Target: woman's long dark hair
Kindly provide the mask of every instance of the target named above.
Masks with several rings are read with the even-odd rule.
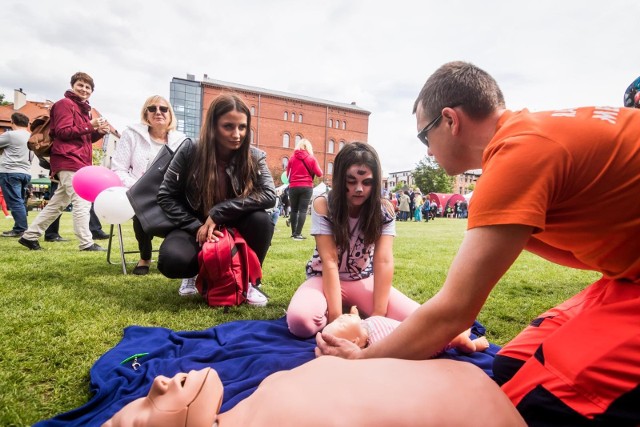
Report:
[[[187,184],[198,189],[198,210],[206,216],[214,205],[227,199],[227,194],[220,194],[219,179],[227,179],[225,175],[218,177],[218,161],[216,149],[217,143],[215,132],[219,118],[231,111],[235,111],[245,114],[247,118],[247,131],[240,147],[233,155],[234,161],[237,165],[235,173],[242,188],[241,193],[235,196],[240,197],[246,197],[253,191],[253,187],[258,175],[257,165],[250,154],[251,114],[249,109],[242,99],[234,94],[222,94],[213,100],[210,105],[204,122],[201,129],[200,136],[192,163],[192,172],[188,179]],[[230,183],[227,187],[232,187]]]
[[[372,172],[373,183],[370,196],[360,210],[359,220],[364,237],[364,244],[368,245],[374,243],[381,236],[383,223],[382,212],[381,180],[382,176],[381,166],[378,155],[374,148],[368,144],[360,142],[354,142],[344,146],[335,157],[331,192],[328,200],[329,208],[329,216],[333,223],[333,228],[336,244],[340,249],[348,248],[350,237],[346,179],[347,171],[352,165],[364,165],[370,168]],[[385,201],[385,207],[389,209],[390,202]]]

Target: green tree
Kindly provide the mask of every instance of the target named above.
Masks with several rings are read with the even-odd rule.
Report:
[[[0,93],[0,106],[2,106],[10,104],[10,102],[6,101],[5,100],[5,95],[4,93]]]
[[[425,156],[416,166],[413,172],[413,176],[417,187],[421,189],[423,193],[435,192],[438,193],[453,193],[454,178],[447,175],[444,169],[431,157]]]

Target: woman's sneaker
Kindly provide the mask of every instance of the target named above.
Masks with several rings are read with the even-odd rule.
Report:
[[[247,293],[247,303],[253,306],[262,307],[267,306],[268,300],[264,293],[257,288],[250,284]]]
[[[195,276],[191,278],[187,278],[183,279],[181,285],[179,289],[179,295],[182,296],[186,296],[193,295],[198,293],[198,291],[196,287],[196,277],[198,276]]]

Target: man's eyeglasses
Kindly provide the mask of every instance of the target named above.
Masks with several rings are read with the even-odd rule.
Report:
[[[159,106],[151,105],[146,108],[149,113],[156,113],[157,109],[159,109],[161,113],[167,113],[169,109],[167,106]]]
[[[442,118],[442,112],[440,115],[430,122],[417,134],[417,138],[428,148],[429,148],[429,142],[427,136],[428,132],[438,125],[438,124]]]

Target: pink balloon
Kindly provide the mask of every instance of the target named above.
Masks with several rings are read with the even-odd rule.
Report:
[[[114,172],[107,168],[102,166],[86,166],[77,171],[74,175],[72,181],[72,185],[76,193],[82,198],[93,203],[97,196],[105,189],[118,186],[122,186],[121,180]]]

